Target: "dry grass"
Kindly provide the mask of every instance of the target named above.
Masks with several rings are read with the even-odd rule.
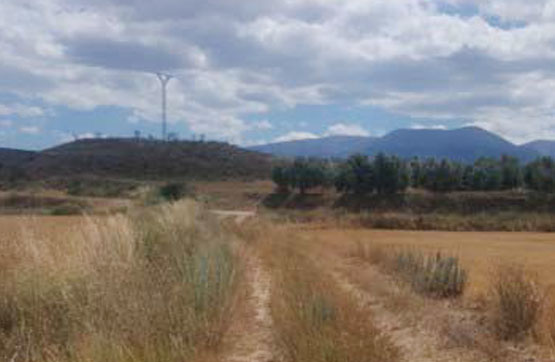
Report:
[[[397,248],[388,246],[358,243],[350,254],[359,259],[378,265],[387,272],[398,276],[409,284],[415,292],[437,298],[451,298],[461,296],[467,283],[467,272],[460,265],[458,256],[444,255],[440,252],[426,253],[413,248]]]
[[[470,232],[434,232],[412,231],[369,230],[355,229],[327,229],[302,227],[300,232],[310,238],[318,238],[326,248],[337,247],[337,253],[348,253],[352,251],[353,242],[358,242],[364,245],[380,246],[386,249],[390,247],[401,248],[414,248],[426,253],[434,253],[438,251],[447,254],[457,255],[468,272],[469,283],[466,289],[464,297],[470,302],[482,299],[490,293],[492,265],[505,264],[521,264],[528,270],[536,275],[546,288],[555,288],[555,264],[552,259],[555,254],[555,235],[550,233]]]
[[[507,264],[499,267],[494,276],[491,288],[492,287],[494,324],[497,333],[500,338],[505,340],[516,339],[521,339],[530,333],[538,321],[540,316],[540,311],[542,299],[536,280],[520,266],[511,264]]]
[[[272,181],[216,181],[212,182],[208,181],[201,182],[199,181],[192,184],[197,194],[202,196],[211,208],[229,210],[249,210],[256,209],[261,202],[270,194],[272,193],[275,187]]]
[[[118,216],[77,221],[74,232],[33,234],[26,232],[22,236],[2,240],[0,246],[0,354],[1,360],[26,361],[176,361],[191,360],[206,351],[217,349],[225,327],[231,298],[236,280],[236,265],[234,255],[217,230],[217,225],[192,202],[184,202],[155,209],[132,217]]]
[[[251,222],[249,226],[255,230],[249,234],[259,239],[259,247],[262,252],[263,258],[269,266],[274,280],[272,291],[271,310],[279,343],[288,361],[304,362],[395,361],[398,357],[398,353],[389,340],[385,337],[373,326],[369,310],[358,305],[357,301],[341,292],[338,287],[322,266],[312,260],[302,240],[295,237],[293,233],[285,229],[268,225],[261,226],[255,222]]]
[[[408,211],[376,211],[355,213],[340,209],[326,209],[322,207],[308,210],[278,210],[275,214],[278,221],[288,222],[309,223],[317,225],[322,228],[357,228],[391,230],[453,231],[457,232],[470,231],[545,232],[555,232],[555,215],[551,213],[544,213],[525,211],[487,212],[481,212],[465,214],[459,214],[447,211],[443,213],[438,212],[421,214]]]

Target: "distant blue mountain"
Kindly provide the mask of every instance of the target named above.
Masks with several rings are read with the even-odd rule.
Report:
[[[543,156],[546,156],[555,157],[555,141],[543,140],[537,140],[539,141],[534,141],[526,144],[522,146],[522,147],[533,150],[539,153]]]
[[[330,157],[346,157],[351,154],[358,153],[373,155],[382,152],[406,158],[416,157],[425,158],[431,157],[444,158],[465,162],[472,162],[481,157],[493,157],[497,158],[504,154],[520,158],[523,161],[529,161],[540,156],[540,152],[533,148],[516,145],[491,132],[475,127],[467,127],[453,130],[415,129],[403,129],[394,131],[380,138],[340,136],[278,143],[253,147],[251,149],[257,151],[285,157],[311,156]]]
[[[377,138],[356,136],[332,136],[322,138],[283,142],[250,147],[250,150],[257,151],[283,157],[312,157],[335,158],[345,158],[354,153],[363,152],[370,148]]]

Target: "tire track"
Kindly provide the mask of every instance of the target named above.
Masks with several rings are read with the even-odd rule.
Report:
[[[273,322],[270,309],[271,287],[271,277],[263,267],[259,258],[251,251],[245,251],[245,278],[248,290],[245,302],[239,309],[228,332],[228,344],[230,348],[224,359],[227,362],[269,362],[276,361],[276,352],[273,329]]]
[[[372,311],[372,319],[376,326],[387,335],[391,337],[391,341],[398,347],[401,352],[403,361],[418,362],[450,362],[454,361],[465,362],[490,360],[489,358],[485,359],[483,355],[479,355],[473,351],[459,348],[455,349],[446,349],[442,344],[441,340],[438,336],[439,330],[430,330],[422,327],[418,322],[414,325],[407,323],[401,315],[393,313],[387,309],[385,304],[387,301],[368,292],[355,285],[346,277],[337,271],[333,271],[332,276],[345,293],[352,295],[361,305],[366,306]],[[375,278],[385,277],[376,273]]]

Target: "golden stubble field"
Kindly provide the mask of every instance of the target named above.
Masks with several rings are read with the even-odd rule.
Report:
[[[31,234],[39,239],[43,236],[47,238],[52,237],[68,236],[77,231],[85,222],[85,216],[42,216],[0,215],[0,242],[10,239],[21,238],[23,234]]]
[[[454,255],[459,256],[462,264],[469,272],[469,287],[466,296],[473,297],[484,295],[490,283],[491,277],[500,264],[516,264],[521,265],[531,272],[537,275],[539,282],[548,289],[555,289],[555,234],[549,233],[491,232],[440,232],[418,231],[395,231],[360,229],[334,229],[306,228],[302,227],[299,232],[320,245],[319,247],[331,249],[340,254],[349,253],[356,243],[373,243],[390,247],[415,248],[431,252],[443,252]]]
[[[487,293],[491,275],[499,264],[517,263],[537,274],[543,286],[555,288],[555,238],[553,234],[535,233],[424,232],[326,228],[308,224],[274,224],[260,216],[246,221],[233,223],[239,238],[233,242],[245,241],[237,255],[237,263],[244,263],[244,275],[237,279],[239,289],[249,292],[235,296],[242,307],[237,309],[224,298],[221,311],[231,319],[218,327],[223,341],[223,352],[231,354],[262,350],[275,357],[286,350],[299,351],[299,344],[309,346],[295,359],[301,361],[321,361],[315,357],[322,348],[331,348],[346,361],[358,360],[361,354],[376,353],[370,360],[396,360],[396,353],[424,356],[426,361],[455,360],[478,361],[493,350],[508,351],[510,346],[493,341],[489,333],[490,329],[482,325],[482,312],[465,309],[471,304],[428,300],[390,282],[391,278],[372,266],[356,260],[350,256],[357,244],[376,244],[393,248],[413,248],[431,252],[439,251],[459,256],[470,277],[464,299],[479,297]],[[61,244],[75,244],[91,253],[102,266],[89,282],[99,287],[106,296],[119,298],[102,300],[117,301],[123,296],[125,303],[114,306],[109,303],[105,305],[107,312],[118,308],[131,322],[137,318],[127,309],[127,300],[143,296],[144,310],[152,310],[151,299],[153,285],[146,283],[136,290],[112,286],[111,280],[121,273],[119,258],[112,266],[116,268],[102,279],[93,279],[104,275],[106,258],[118,243],[100,243],[95,246],[107,248],[100,254],[93,250],[83,235],[91,221],[111,220],[111,217],[96,216],[91,220],[83,216],[0,216],[0,243],[17,244],[18,240],[54,246]],[[177,244],[200,237],[207,232],[225,245],[231,243],[230,232],[210,234],[217,224],[203,222],[210,219],[194,219],[200,226],[175,235],[173,227],[180,229],[187,221],[186,214],[174,214],[181,209],[176,205],[151,211],[156,220],[163,215],[164,236],[178,235]],[[318,311],[326,322],[330,310],[342,311],[332,324],[313,325],[293,312],[299,297],[309,307],[306,312]],[[99,319],[93,315],[79,313],[87,311],[71,300],[61,299],[65,303],[84,321],[97,323],[98,332],[125,334],[109,322],[111,318]],[[243,327],[243,311],[250,321],[261,309],[268,317],[268,323],[254,324],[251,334],[261,338],[235,338],[233,327],[227,331],[227,324]],[[82,264],[70,264],[71,258],[62,246],[56,260],[69,267],[56,268],[61,274],[52,274],[65,287],[77,287],[72,282],[75,278],[64,279],[67,271],[78,272]],[[508,360],[504,352],[496,355],[496,361],[522,361],[525,355],[543,356],[543,350],[536,351],[533,344],[524,343],[525,351]],[[23,264],[32,264],[36,253],[51,249],[27,247],[19,260]],[[465,337],[466,344],[451,348],[444,347],[443,334]],[[120,215],[113,218],[112,229],[97,235],[109,240],[125,217]],[[119,341],[125,347],[129,341],[142,343],[153,336],[129,334]],[[135,233],[117,232],[114,241],[137,241],[129,238]],[[74,352],[95,355],[95,351],[80,346],[74,346]],[[154,315],[165,312],[166,299],[157,305]],[[39,267],[54,267],[38,258],[34,263]],[[48,315],[42,309],[33,307],[37,318]],[[144,274],[133,273],[128,276],[137,283]],[[216,265],[225,265],[218,257],[228,254],[217,252]],[[378,340],[385,349],[371,349]],[[337,342],[347,329],[349,338]],[[488,336],[486,350],[481,341],[483,336]],[[366,347],[353,352],[354,345]],[[11,356],[14,352],[8,348],[4,352]],[[313,334],[301,332],[310,327]],[[25,295],[13,294],[22,300]],[[51,279],[39,279],[46,283]],[[274,341],[274,335],[282,336]]]
[[[298,227],[297,232],[317,243],[316,247],[331,249],[340,254],[349,253],[356,243],[372,243],[401,248],[416,248],[431,252],[439,251],[459,256],[464,267],[469,270],[470,283],[467,295],[473,297],[484,293],[488,285],[492,274],[498,265],[510,263],[522,265],[538,276],[538,280],[547,288],[555,290],[555,234],[547,233],[491,232],[441,232],[419,231],[399,231],[360,229],[327,229],[307,227]],[[5,215],[0,217],[0,242],[7,239],[20,238],[22,234],[30,233],[37,239],[63,236],[68,238],[84,224],[86,218],[82,216],[19,216]]]

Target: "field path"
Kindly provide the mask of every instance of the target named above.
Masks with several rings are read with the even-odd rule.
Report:
[[[358,302],[360,306],[369,308],[373,324],[381,331],[390,338],[391,342],[400,350],[401,361],[414,362],[444,362],[515,361],[506,355],[499,359],[496,351],[489,351],[487,345],[480,349],[475,345],[470,349],[468,345],[460,346],[447,346],[443,334],[444,323],[451,323],[455,326],[461,322],[458,318],[467,316],[457,314],[452,320],[451,310],[446,306],[439,306],[426,301],[426,305],[420,309],[413,309],[410,305],[412,294],[403,295],[407,292],[398,285],[392,277],[381,272],[374,266],[359,262],[348,256],[344,243],[330,242],[303,235],[308,240],[313,240],[312,247],[314,261],[326,266],[330,276],[344,293],[350,295]],[[469,337],[474,344],[474,336],[465,334],[463,338]],[[405,304],[395,306],[401,300]],[[517,359],[516,361],[534,361],[530,360]]]
[[[257,214],[253,211],[249,211],[221,210],[210,210],[211,213],[222,219],[227,218],[235,218],[236,223],[239,224],[243,223],[245,220],[256,215]]]
[[[269,362],[276,361],[275,344],[273,330],[273,322],[270,311],[271,281],[270,276],[263,267],[259,257],[251,251],[246,251],[244,256],[245,262],[245,278],[247,287],[246,298],[242,298],[245,302],[239,307],[228,332],[227,345],[231,346],[227,352],[224,360],[228,362]]]
[[[523,362],[553,361],[553,358],[538,357],[538,351],[520,346],[497,342],[491,334],[480,325],[478,314],[454,306],[448,301],[427,301],[419,309],[413,310],[408,305],[399,312],[392,311],[390,303],[403,292],[390,276],[384,274],[375,267],[367,265],[364,269],[366,284],[364,289],[355,281],[362,273],[360,268],[342,264],[330,273],[343,290],[356,298],[361,304],[369,307],[372,312],[372,319],[376,326],[388,336],[401,352],[403,361],[420,362],[445,362],[449,361],[466,362],[488,361]],[[390,289],[384,292],[384,288]]]
[[[226,336],[224,344],[226,346],[223,360],[227,362],[277,362],[275,340],[273,330],[273,321],[270,309],[271,287],[271,278],[252,246],[245,246],[242,255],[244,266],[245,293],[239,301],[243,303],[238,307]],[[240,225],[247,219],[255,216],[255,212],[239,211],[209,210],[221,219],[228,218],[234,218],[236,223]]]

